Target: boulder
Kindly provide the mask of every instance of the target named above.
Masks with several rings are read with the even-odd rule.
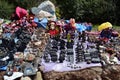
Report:
[[[19,80],[31,80],[31,78],[27,76],[25,77],[23,77]]]
[[[42,76],[41,72],[37,72],[37,74],[34,80],[43,80],[42,77]]]
[[[55,5],[50,1],[48,0],[43,2],[37,7],[33,7],[31,10],[33,14],[35,14],[41,21],[43,18],[47,18],[49,20],[54,20],[52,21],[56,20],[55,9]]]

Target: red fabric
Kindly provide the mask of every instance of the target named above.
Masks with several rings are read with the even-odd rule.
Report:
[[[112,34],[113,37],[118,37],[119,35],[120,34],[116,31],[112,32]]]
[[[73,32],[76,28],[72,26],[71,26],[70,22],[69,24],[65,25],[65,30],[67,31],[72,30]]]
[[[58,33],[58,31],[56,30],[49,30],[50,35],[53,36],[57,35]]]
[[[108,42],[109,39],[107,38],[100,38],[101,41]]]
[[[21,18],[22,18],[28,14],[27,10],[24,9],[20,7],[16,7],[16,13],[20,19]]]
[[[37,27],[37,24],[33,22],[31,23],[32,27]]]

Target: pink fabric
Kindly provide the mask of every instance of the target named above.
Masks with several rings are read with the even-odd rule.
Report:
[[[100,35],[100,32],[86,32],[87,34],[92,35]]]
[[[28,14],[27,12],[28,11],[20,7],[16,7],[16,13],[20,19],[21,18],[22,18]]]

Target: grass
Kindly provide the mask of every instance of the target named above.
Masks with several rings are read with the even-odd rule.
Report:
[[[113,30],[114,29],[120,33],[120,26],[113,26]]]

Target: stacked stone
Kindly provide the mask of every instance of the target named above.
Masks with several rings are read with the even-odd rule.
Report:
[[[76,51],[76,63],[83,62],[84,60],[84,50],[82,49],[82,45],[77,45],[77,47],[75,51]]]
[[[58,58],[57,51],[58,53],[58,42],[57,41],[53,39],[51,44],[52,46],[51,50],[50,51],[50,55],[52,63],[53,62],[57,62]]]
[[[50,54],[49,53],[52,47],[51,42],[51,38],[50,40],[49,38],[48,43],[45,48],[44,54],[43,55],[43,59],[45,62],[46,63],[50,62]]]
[[[74,43],[71,39],[71,42],[67,42],[66,46],[67,50],[67,61],[71,63],[74,63],[74,54],[73,47]]]
[[[26,62],[31,63],[33,64],[30,66],[33,66],[34,70],[37,71],[39,66],[44,52],[47,44],[45,43],[48,43],[49,38],[49,34],[45,33],[45,29],[41,28],[38,28],[38,30],[37,28],[31,38],[31,41],[28,43],[26,48],[24,52],[25,62],[26,64]],[[29,72],[28,74],[30,75]]]
[[[59,58],[59,62],[62,63],[63,63],[63,62],[65,59],[66,51],[65,50],[61,50]]]
[[[29,47],[31,48],[31,52],[29,53],[35,54],[33,55],[37,56],[41,57],[43,52],[45,49],[46,43],[47,43],[49,38],[49,34],[45,33],[45,30],[41,28],[38,29],[37,28],[31,38],[31,40],[27,46],[26,48],[30,48]]]
[[[58,53],[58,42],[57,41],[53,39],[49,39],[48,43],[47,44],[45,49],[43,58],[45,62],[51,62],[49,61],[56,62],[57,62],[58,58],[57,51]]]
[[[88,50],[85,50],[84,56],[85,60],[87,63],[88,64],[92,63],[91,62],[91,58],[92,60],[90,53],[89,54]]]

